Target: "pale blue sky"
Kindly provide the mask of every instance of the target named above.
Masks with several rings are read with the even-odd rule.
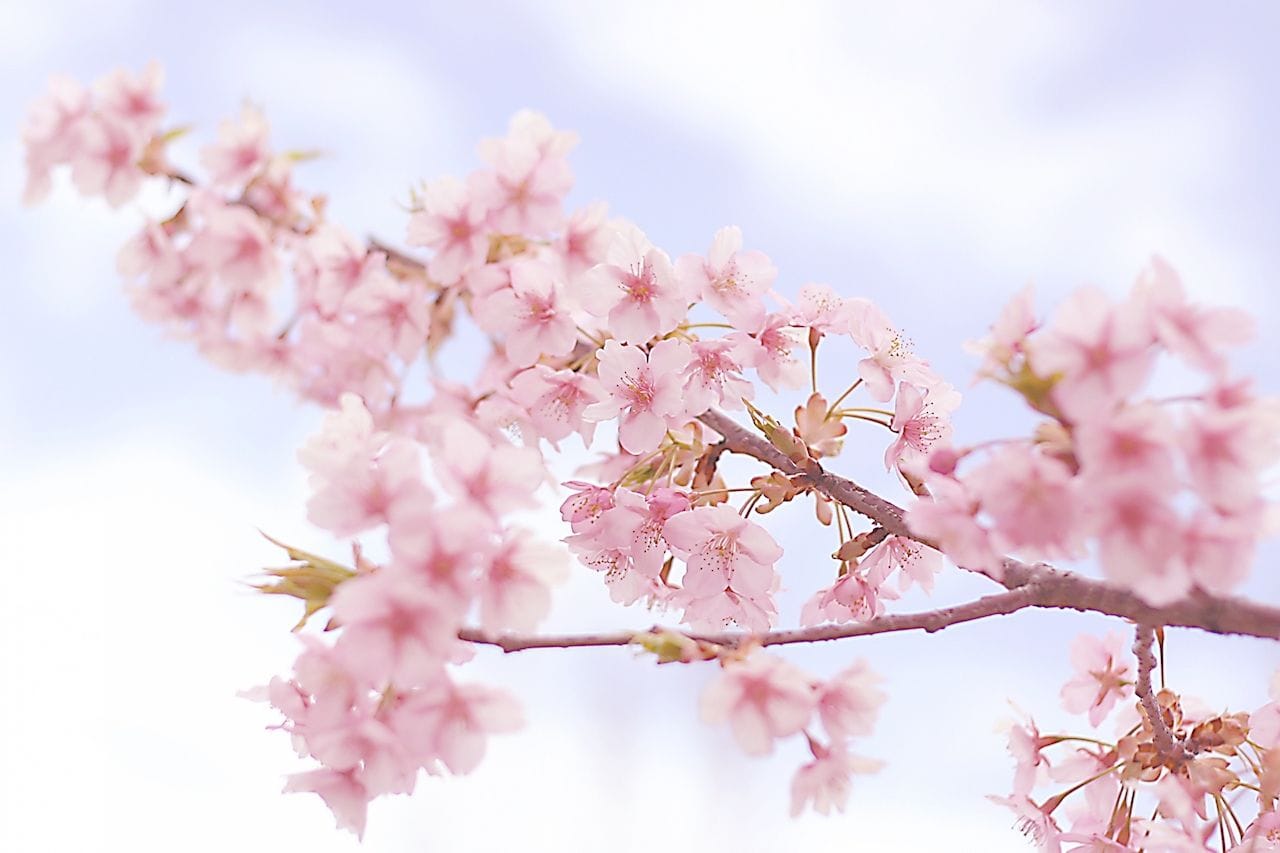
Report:
[[[878,301],[944,374],[966,387],[973,365],[961,349],[1022,283],[1035,280],[1044,308],[1082,282],[1122,292],[1153,251],[1167,256],[1196,295],[1253,309],[1263,333],[1242,361],[1276,393],[1280,250],[1276,13],[1270,4],[950,3],[863,4],[517,3],[88,3],[0,1],[0,249],[10,261],[0,375],[0,490],[9,576],[0,604],[0,671],[7,686],[0,784],[5,850],[356,849],[313,798],[278,796],[281,775],[295,767],[285,737],[259,730],[270,717],[232,694],[289,666],[291,613],[236,586],[256,566],[277,559],[252,527],[301,543],[324,544],[303,520],[304,482],[293,453],[319,417],[261,380],[221,374],[131,315],[114,272],[114,252],[138,219],[62,193],[37,210],[21,210],[18,123],[51,72],[89,77],[156,58],[166,66],[173,121],[196,123],[204,135],[248,97],[265,108],[279,145],[327,151],[299,179],[330,194],[335,216],[353,229],[399,240],[405,220],[396,203],[416,180],[472,169],[476,139],[501,133],[514,110],[532,106],[581,135],[574,201],[605,200],[673,254],[705,248],[717,227],[734,223],[778,264],[784,291],[813,280]],[[1011,773],[995,723],[1012,701],[1053,722],[1070,637],[1111,624],[1075,614],[1025,614],[932,637],[888,637],[788,654],[819,675],[864,655],[889,678],[891,701],[864,752],[889,762],[880,776],[858,780],[845,818],[787,820],[787,786],[802,749],[791,743],[770,761],[742,757],[726,733],[698,722],[695,699],[708,671],[653,666],[621,650],[480,660],[473,677],[509,682],[525,699],[530,729],[498,741],[474,778],[423,783],[418,794],[373,806],[366,850],[778,849],[1025,850],[1009,815],[980,796],[1006,793]],[[1174,636],[1172,671],[1216,704],[1258,702],[1277,653],[1267,644]],[[559,597],[553,624],[565,629],[647,620],[606,610],[595,577],[585,577]],[[817,583],[826,546],[803,540],[798,513],[782,525],[792,605]],[[958,418],[962,438],[989,436],[1015,411],[996,389],[972,388]],[[1276,600],[1274,546],[1250,589]],[[949,578],[938,600],[982,590],[972,580]],[[873,453],[847,470],[872,479],[881,443]]]

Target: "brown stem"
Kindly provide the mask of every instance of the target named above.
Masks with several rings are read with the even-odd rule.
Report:
[[[1028,586],[981,598],[962,604],[919,613],[887,615],[863,622],[774,631],[763,634],[752,634],[741,632],[707,633],[678,632],[693,640],[720,646],[735,647],[748,643],[764,646],[800,644],[903,631],[918,630],[933,633],[953,625],[999,615],[1007,615],[1034,605],[1035,587]],[[583,634],[528,636],[492,634],[478,629],[462,629],[459,638],[474,643],[497,646],[507,652],[536,649],[623,646],[633,643],[647,632],[625,631]],[[655,627],[649,633],[660,633],[671,629]]]
[[[1135,690],[1153,732],[1153,743],[1159,755],[1166,759],[1180,759],[1188,757],[1185,749],[1174,737],[1166,725],[1156,697],[1153,691],[1151,675],[1156,665],[1155,657],[1153,652],[1154,630],[1149,623],[1139,623],[1135,629],[1135,637],[1132,649],[1138,663],[1138,669]]]
[[[1001,576],[993,579],[1010,590],[1032,585],[1036,591],[1030,606],[1103,613],[1147,624],[1195,628],[1218,634],[1235,634],[1280,640],[1280,609],[1234,597],[1217,596],[1196,588],[1182,600],[1156,608],[1127,589],[1041,564],[1030,565],[1012,558],[1003,559]],[[816,490],[872,520],[888,534],[907,537],[934,548],[936,544],[912,533],[903,520],[903,509],[846,478],[821,470],[816,474],[805,474],[775,446],[720,412],[712,409],[698,419],[721,435],[726,449],[753,457],[787,474],[799,475]]]

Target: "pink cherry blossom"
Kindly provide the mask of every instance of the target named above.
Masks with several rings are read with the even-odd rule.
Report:
[[[72,179],[77,189],[85,195],[102,195],[111,207],[119,207],[132,199],[137,193],[145,176],[139,165],[146,140],[135,126],[118,119],[99,115],[84,117],[77,125],[78,140],[72,158]]]
[[[939,544],[944,554],[962,567],[979,571],[999,571],[1000,559],[992,545],[988,531],[979,524],[976,517],[980,504],[975,495],[961,483],[946,477],[928,481],[932,498],[919,500],[907,509],[904,519],[913,532]]]
[[[166,110],[165,106],[159,97],[159,91],[163,83],[164,73],[159,63],[151,61],[139,75],[124,69],[116,69],[94,82],[94,92],[103,115],[130,127],[141,136],[149,135],[156,130]]]
[[[558,285],[548,267],[538,261],[516,260],[510,266],[511,287],[497,290],[478,300],[472,305],[472,313],[478,324],[488,332],[504,335],[506,355],[514,367],[528,367],[544,356],[563,356],[573,350],[577,340],[576,324],[561,299]]]
[[[1028,719],[1023,725],[1015,722],[1010,723],[1007,733],[1007,749],[1015,761],[1015,770],[1013,792],[1015,796],[1026,796],[1035,787],[1037,780],[1048,767],[1048,761],[1043,752],[1051,741],[1043,737],[1034,721]]]
[[[502,540],[482,566],[480,581],[480,620],[484,629],[495,632],[528,632],[534,630],[551,609],[550,586],[563,580],[567,569],[566,555],[562,549],[537,539],[524,531],[504,531]]]
[[[506,137],[483,138],[477,146],[480,156],[487,162],[492,163],[501,156],[501,149],[512,144],[529,146],[542,157],[564,157],[574,148],[580,139],[574,131],[556,129],[545,115],[532,109],[520,109],[512,116],[508,124],[508,132]]]
[[[385,257],[380,253],[370,252],[364,243],[339,226],[325,224],[312,233],[301,246],[301,253],[309,263],[312,281],[312,303],[323,316],[331,317],[337,313],[348,295],[373,276],[385,273]]]
[[[1053,399],[1067,416],[1075,421],[1107,416],[1117,402],[1137,389],[1148,375],[1153,359],[1151,332],[1139,313],[1127,305],[1115,306],[1096,288],[1077,290],[1058,311],[1049,327],[1030,342],[1031,366],[1041,376],[1062,375],[1053,390]]]
[[[1109,417],[1086,421],[1078,425],[1074,432],[1078,458],[1084,475],[1093,481],[1119,475],[1137,475],[1161,482],[1171,489],[1177,486],[1174,461],[1175,436],[1169,410],[1151,403],[1140,403],[1120,408]]]
[[[759,652],[744,661],[727,664],[718,678],[708,685],[701,698],[702,719],[710,723],[728,722],[736,740],[748,755],[761,755],[771,753],[775,739],[797,733],[807,725],[813,714],[815,705],[810,680],[805,674],[779,658]]]
[[[943,562],[941,552],[902,536],[890,536],[867,552],[858,563],[868,577],[873,578],[877,587],[895,571],[899,572],[899,589],[904,592],[917,582],[927,594],[932,592],[936,575],[941,571]]]
[[[842,741],[857,736],[871,735],[879,709],[888,697],[879,687],[884,680],[871,670],[865,660],[859,660],[836,676],[820,685],[817,690],[817,710],[824,727],[833,740]]]
[[[1025,548],[1036,554],[1074,556],[1079,554],[1082,529],[1082,503],[1079,485],[1065,464],[1024,444],[1004,446],[993,453],[986,462],[967,477],[966,482],[986,513],[992,518],[995,533],[1012,548]]]
[[[952,431],[949,415],[959,406],[960,396],[951,386],[944,384],[936,385],[928,389],[922,389],[910,383],[899,382],[891,428],[898,436],[885,453],[885,468],[891,470],[902,460],[914,461],[928,454],[934,443],[947,441]]]
[[[1153,605],[1167,604],[1181,597],[1189,588],[1190,580],[1177,558],[1180,549],[1182,522],[1169,502],[1167,494],[1161,485],[1139,477],[1132,476],[1112,479],[1092,489],[1088,510],[1091,526],[1098,540],[1100,561],[1106,576],[1130,587]]]
[[[445,676],[433,680],[422,689],[412,692],[397,709],[394,725],[408,749],[419,755],[437,757],[452,774],[467,775],[478,766],[485,753],[488,734],[516,732],[523,724],[521,710],[515,700],[504,691],[473,684],[456,685]]]
[[[387,521],[397,502],[407,500],[426,500],[417,446],[401,437],[374,430],[371,416],[358,397],[348,393],[341,400],[341,411],[328,416],[321,432],[312,438],[299,453],[299,459],[311,472],[312,497],[308,502],[308,515],[312,522],[339,535],[351,535]]]
[[[927,364],[912,352],[910,342],[895,329],[881,310],[868,300],[861,298],[852,298],[843,302],[844,321],[854,342],[868,353],[868,357],[858,362],[858,373],[865,383],[868,393],[877,400],[886,401],[892,397],[897,383],[904,380],[927,388],[937,382]]]
[[[430,330],[430,309],[419,283],[398,279],[387,273],[384,259],[380,253],[373,253],[365,260],[365,271],[343,301],[343,309],[350,314],[351,321],[367,351],[385,359],[386,355],[394,355],[406,364],[412,362],[423,349]]]
[[[78,81],[64,75],[57,75],[49,79],[46,92],[30,109],[26,123],[22,129],[27,176],[23,197],[24,204],[35,204],[47,196],[51,186],[50,173],[53,166],[70,161],[75,154],[80,138],[77,128],[90,111],[88,92]]]
[[[742,400],[754,398],[754,388],[742,375],[743,366],[737,361],[734,352],[736,348],[728,339],[695,341],[691,347],[692,355],[685,372],[684,391],[685,409],[690,416],[696,416],[714,405],[730,409],[742,409]]]
[[[798,817],[808,805],[820,815],[829,815],[833,812],[844,813],[850,792],[851,778],[854,773],[871,773],[881,768],[881,762],[850,754],[843,744],[834,744],[829,747],[819,747],[813,760],[799,768],[793,778],[791,790],[791,817]]]
[[[479,588],[479,564],[489,558],[494,546],[492,539],[492,520],[467,504],[441,508],[425,493],[399,500],[392,509],[388,524],[388,542],[396,570],[415,578],[439,597],[443,606],[460,619],[464,615]]]
[[[1189,413],[1181,436],[1193,487],[1210,505],[1225,513],[1247,508],[1259,498],[1259,474],[1280,459],[1280,405],[1264,405],[1224,408],[1209,406]]]
[[[234,187],[246,184],[266,165],[270,157],[269,138],[269,126],[263,113],[252,105],[245,103],[237,120],[225,120],[219,124],[218,142],[204,148],[201,153],[201,162],[209,172],[211,183],[220,186]]]
[[[349,830],[361,839],[366,826],[368,803],[371,797],[354,770],[339,772],[326,769],[318,769],[290,775],[284,789],[284,793],[309,792],[318,794],[334,814],[338,828]]]
[[[1250,715],[1250,739],[1267,750],[1280,747],[1280,672],[1276,672],[1271,679],[1269,687],[1269,702]]]
[[[1208,592],[1225,595],[1234,591],[1244,581],[1253,562],[1260,532],[1264,523],[1264,505],[1260,502],[1249,509],[1229,515],[1222,515],[1212,511],[1199,512],[1181,531],[1180,561],[1188,577],[1195,585]]]
[[[1077,637],[1071,646],[1071,662],[1077,673],[1061,690],[1063,708],[1072,713],[1088,712],[1089,725],[1097,727],[1119,699],[1132,695],[1135,676],[1130,665],[1130,658],[1124,638],[1115,633],[1109,633],[1104,639],[1085,634]]]
[[[426,246],[436,250],[428,265],[431,277],[444,284],[451,284],[459,280],[470,267],[483,262],[488,251],[489,240],[484,226],[486,211],[482,203],[474,198],[465,185],[453,178],[443,178],[428,185],[421,195],[421,207],[409,220],[407,240],[410,245]]]
[[[729,588],[739,595],[753,598],[767,596],[772,590],[775,576],[773,566],[782,554],[782,550],[764,529],[745,519],[729,506],[719,505],[695,508],[671,517],[663,527],[663,535],[676,555],[686,562],[686,571],[682,583],[684,591],[693,596],[704,597],[718,594]]]
[[[484,512],[493,515],[533,504],[532,495],[543,481],[545,471],[538,453],[530,448],[516,447],[501,439],[492,441],[478,429],[465,421],[454,419],[443,425],[433,454],[442,473],[442,484],[447,491]]]
[[[544,365],[535,365],[513,377],[510,383],[510,397],[526,412],[533,427],[541,437],[555,443],[577,431],[588,444],[594,434],[595,424],[585,419],[584,414],[588,406],[601,401],[605,395],[598,378],[567,370],[556,371]]]
[[[271,236],[258,216],[243,206],[226,204],[207,196],[202,209],[205,224],[193,238],[186,256],[192,263],[216,276],[234,290],[248,297],[265,290],[277,283],[279,274],[278,260],[272,244]]]
[[[346,711],[342,718],[324,726],[308,725],[304,737],[308,753],[327,768],[339,772],[355,771],[370,798],[386,794],[411,794],[415,786],[418,767],[373,701],[365,701]]]
[[[686,315],[688,304],[684,293],[675,280],[670,262],[666,254],[651,244],[639,229],[629,225],[616,227],[604,262],[584,275],[579,285],[579,296],[584,307],[595,316],[607,319],[609,330],[623,343],[642,344],[675,328]]]
[[[645,577],[657,579],[669,547],[663,533],[666,521],[690,508],[689,495],[673,489],[659,488],[647,497],[629,489],[618,489],[613,496],[613,507],[604,512],[596,540],[602,547],[619,549],[630,555],[632,568]]]
[[[801,330],[791,327],[785,314],[779,313],[766,316],[750,334],[746,332],[735,332],[726,339],[734,343],[738,361],[745,366],[754,367],[762,381],[775,391],[802,387],[808,383],[808,369],[806,364],[791,353],[803,345],[804,338]]]
[[[604,512],[614,506],[614,489],[581,481],[571,481],[563,484],[574,489],[574,493],[563,502],[560,508],[562,519],[570,523],[574,533],[588,533],[601,523]]]
[[[851,569],[840,576],[831,586],[814,593],[802,608],[801,624],[807,626],[829,621],[840,623],[854,621],[865,622],[883,615],[884,611],[883,599],[894,599],[899,596],[891,589],[882,587],[879,580],[868,577],[863,571]]]
[[[777,270],[763,253],[755,250],[742,252],[742,231],[736,226],[728,226],[716,232],[706,258],[690,254],[677,259],[674,274],[686,294],[699,297],[740,328],[756,328],[764,318],[765,308],[761,296],[771,288],[777,276]]]
[[[406,572],[383,569],[375,573],[348,580],[338,586],[330,601],[334,618],[343,629],[334,649],[352,673],[368,686],[382,688],[387,681],[404,686],[424,683],[438,677],[457,644],[457,620],[448,617],[446,605],[434,592],[423,587],[418,579]]]
[[[1137,298],[1149,316],[1156,339],[1172,352],[1192,366],[1215,374],[1223,371],[1227,362],[1221,350],[1246,343],[1252,336],[1254,323],[1251,316],[1239,309],[1210,307],[1189,303],[1179,276],[1165,260],[1156,255],[1140,277],[1135,289]]]
[[[611,241],[611,234],[605,225],[607,206],[600,201],[571,213],[555,245],[555,254],[562,263],[566,280],[576,282],[580,276],[591,268],[603,262]]]
[[[657,448],[667,430],[677,425],[684,418],[685,404],[682,397],[681,374],[690,361],[690,349],[683,341],[665,340],[654,345],[647,355],[637,346],[624,346],[610,339],[600,353],[598,375],[607,397],[585,409],[583,415],[587,420],[601,421],[619,417],[619,441],[624,449],[633,454],[646,453]]]
[[[1010,369],[1014,360],[1025,353],[1027,339],[1039,326],[1034,310],[1034,289],[1028,285],[1018,292],[1004,307],[993,324],[987,337],[966,344],[966,349],[984,358],[979,374],[997,379]]]
[[[568,146],[558,146],[554,152],[543,149],[541,134],[531,129],[535,123],[549,127],[544,117],[534,121],[513,119],[510,134],[504,139],[488,140],[481,147],[482,155],[492,168],[475,175],[470,183],[476,196],[489,210],[490,222],[495,231],[531,235],[541,235],[551,232],[562,219],[561,202],[573,185],[572,174],[564,157]]]
[[[851,319],[850,301],[847,301],[828,285],[822,284],[805,284],[799,290],[795,305],[788,311],[788,319],[792,325],[810,328],[821,334],[844,334],[848,332]]]

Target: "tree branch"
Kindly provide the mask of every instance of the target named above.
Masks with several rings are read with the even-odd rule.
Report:
[[[1035,590],[1030,606],[1102,613],[1146,624],[1196,628],[1216,634],[1235,634],[1280,640],[1280,609],[1234,597],[1217,596],[1195,588],[1185,599],[1160,607],[1153,606],[1127,589],[1041,564],[1030,565],[1009,557],[1003,560],[1001,576],[992,579],[1011,590],[1031,585]],[[816,490],[865,516],[891,534],[906,537],[934,548],[934,543],[913,534],[903,522],[903,509],[852,481],[826,471],[805,476]],[[721,435],[728,450],[756,458],[790,475],[802,473],[796,465],[769,442],[717,410],[710,410],[698,419]]]
[[[623,646],[631,644],[648,634],[676,633],[698,642],[727,647],[737,647],[750,643],[767,646],[820,642],[862,636],[914,630],[933,633],[953,625],[999,615],[1007,615],[1034,605],[1035,587],[1029,586],[981,598],[962,604],[920,613],[886,615],[864,622],[848,624],[826,625],[756,634],[740,632],[708,633],[685,632],[656,626],[648,631],[619,631],[602,633],[530,636],[493,634],[477,629],[462,629],[458,637],[469,642],[497,646],[507,653],[535,649]]]
[[[1138,661],[1138,671],[1135,690],[1153,733],[1153,743],[1159,755],[1162,759],[1175,761],[1189,757],[1180,742],[1176,741],[1166,724],[1157,699],[1153,692],[1151,675],[1156,663],[1152,648],[1154,639],[1154,630],[1150,624],[1141,623],[1136,626],[1134,643],[1132,649]]]

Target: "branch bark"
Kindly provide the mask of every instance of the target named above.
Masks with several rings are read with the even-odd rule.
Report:
[[[1035,587],[1029,586],[985,597],[962,604],[920,613],[886,615],[864,622],[775,631],[762,634],[740,632],[702,633],[674,631],[692,640],[719,646],[734,647],[752,643],[764,646],[801,644],[904,631],[918,630],[933,633],[953,625],[999,615],[1007,615],[1034,605]],[[477,629],[462,629],[458,638],[474,643],[497,646],[507,653],[532,649],[602,647],[630,645],[648,633],[655,634],[675,630],[655,627],[647,631],[619,631],[602,633],[530,636],[493,634]]]
[[[1138,668],[1135,690],[1153,733],[1153,743],[1161,758],[1167,760],[1181,760],[1189,757],[1184,746],[1174,738],[1165,722],[1157,699],[1153,691],[1151,676],[1156,664],[1153,648],[1154,630],[1152,625],[1141,623],[1136,626],[1132,650],[1137,660]]]
[[[1280,640],[1280,609],[1235,597],[1218,596],[1196,589],[1182,600],[1157,608],[1127,589],[1041,564],[1028,564],[1012,558],[1004,558],[1002,576],[991,578],[1011,590],[1031,586],[1036,590],[1029,606],[1095,612],[1128,619],[1141,624],[1197,628],[1215,634],[1234,634]],[[903,521],[904,509],[850,480],[824,470],[807,478],[816,490],[872,520],[892,535],[904,536],[934,548],[933,543],[912,533]],[[801,469],[766,440],[720,412],[711,410],[698,419],[721,435],[728,450],[750,456],[788,474],[799,474]]]

